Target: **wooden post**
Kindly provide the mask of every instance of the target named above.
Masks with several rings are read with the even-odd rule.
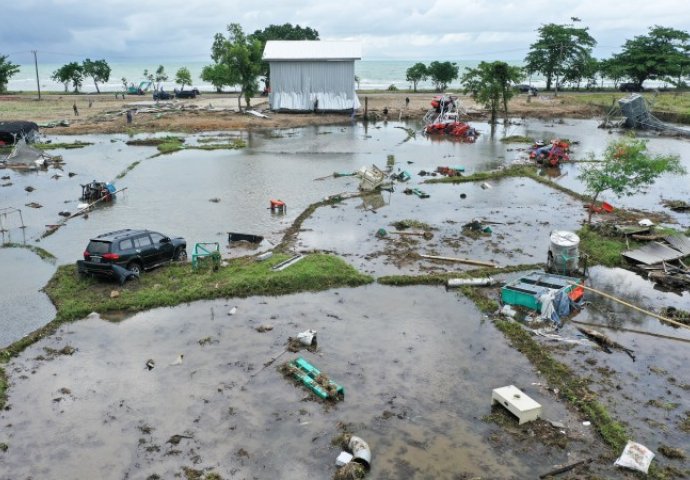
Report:
[[[365,122],[368,121],[368,97],[365,96],[365,100],[364,98],[365,104],[364,113],[364,117],[363,117]]]

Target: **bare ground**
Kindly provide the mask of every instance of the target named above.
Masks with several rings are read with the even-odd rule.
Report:
[[[12,95],[0,96],[0,108],[4,120],[27,120],[42,123],[66,120],[70,125],[51,128],[51,133],[59,134],[108,133],[130,133],[134,131],[174,131],[193,132],[223,130],[269,128],[284,128],[343,123],[351,120],[350,114],[316,113],[268,113],[268,103],[266,97],[253,99],[251,105],[255,110],[267,113],[270,118],[262,118],[252,115],[238,112],[238,104],[236,95],[206,93],[195,99],[155,103],[147,96],[131,96],[115,98],[114,94],[62,95],[45,95],[39,102],[35,96],[23,95]],[[362,106],[355,116],[362,118],[366,106],[370,119],[421,119],[430,107],[429,103],[433,95],[429,93],[359,93]],[[509,107],[511,116],[549,118],[572,117],[591,117],[601,113],[596,107],[574,102],[566,96],[554,97],[550,95],[529,98],[525,95],[520,95],[511,100]],[[467,96],[460,96],[462,105],[472,118],[480,118],[486,115],[486,111]],[[125,112],[132,109],[135,113],[133,124],[127,125]],[[79,112],[78,117],[73,113],[75,103]],[[406,106],[405,98],[411,100]]]

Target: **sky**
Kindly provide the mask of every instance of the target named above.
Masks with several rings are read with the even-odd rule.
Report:
[[[288,23],[316,29],[322,40],[361,41],[364,60],[476,61],[481,60],[522,60],[537,37],[537,28],[548,23],[566,24],[578,20],[575,25],[587,28],[598,44],[594,51],[595,58],[605,58],[618,51],[625,40],[648,33],[649,27],[656,25],[690,31],[690,4],[685,0],[635,0],[617,1],[595,0],[532,0],[510,1],[483,0],[353,0],[334,2],[327,0],[238,1],[233,0],[4,0],[2,7],[3,20],[0,26],[0,55],[8,55],[13,63],[26,64],[33,61],[30,51],[36,50],[42,62],[57,63],[103,58],[112,63],[155,61],[159,62],[210,61],[209,53],[214,33],[225,33],[228,23],[239,23],[247,34],[274,24]]]

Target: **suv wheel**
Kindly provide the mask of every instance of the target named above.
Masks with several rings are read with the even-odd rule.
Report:
[[[142,270],[141,264],[137,261],[133,261],[128,264],[126,268],[131,271],[137,274],[138,275],[140,275]]]
[[[173,256],[173,260],[177,261],[181,261],[183,262],[187,260],[187,253],[185,248],[183,247],[178,247],[175,251]]]

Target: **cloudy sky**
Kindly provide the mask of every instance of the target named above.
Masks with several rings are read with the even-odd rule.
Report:
[[[0,30],[0,54],[8,55],[14,63],[30,63],[30,50],[38,50],[41,60],[52,63],[104,58],[110,62],[146,61],[208,61],[213,34],[224,31],[227,23],[240,23],[247,34],[272,24],[292,23],[317,29],[322,40],[351,40],[363,42],[363,60],[521,60],[536,37],[536,28],[545,23],[570,23],[573,16],[580,19],[579,25],[588,27],[599,44],[594,53],[601,58],[619,50],[625,40],[647,32],[650,26],[658,25],[690,31],[690,7],[686,0],[633,0],[619,1],[597,0],[524,0],[518,1],[476,0],[352,0],[337,2],[322,0],[237,1],[228,0],[7,0],[2,2],[3,21]]]

